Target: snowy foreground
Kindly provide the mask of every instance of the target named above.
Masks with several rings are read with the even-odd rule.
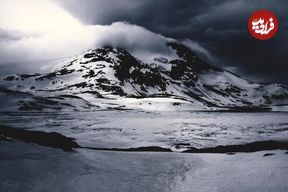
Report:
[[[164,191],[181,192],[189,192],[193,191],[202,192],[245,192],[249,191],[258,192],[267,192],[269,191],[286,192],[288,188],[287,178],[288,172],[288,168],[287,164],[288,156],[284,151],[266,151],[251,153],[241,153],[233,155],[219,154],[193,154],[146,152],[115,152],[95,151],[79,149],[74,152],[64,152],[60,150],[47,148],[39,146],[21,143],[8,143],[0,144],[0,191],[7,192],[22,191],[37,192],[42,191],[65,192],[86,192],[90,191],[105,192],[133,191],[150,192],[160,192]],[[273,153],[276,155],[263,157],[265,153]]]
[[[245,192],[249,191],[258,192],[286,192],[288,188],[287,178],[288,174],[288,155],[286,150],[261,151],[252,153],[220,154],[199,154],[179,153],[190,147],[204,148],[221,145],[244,144],[249,142],[270,140],[287,141],[288,123],[287,113],[272,112],[266,113],[249,113],[193,112],[186,111],[178,112],[111,111],[106,111],[63,113],[0,113],[0,124],[33,131],[58,132],[65,136],[76,138],[77,143],[85,147],[122,148],[149,146],[156,146],[170,148],[173,152],[135,152],[101,151],[80,148],[68,153],[61,150],[18,141],[12,142],[0,141],[0,192],[40,192],[44,191],[63,192],[114,192],[142,191],[153,192],[207,192]]]

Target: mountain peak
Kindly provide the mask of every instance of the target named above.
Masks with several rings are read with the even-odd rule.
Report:
[[[40,97],[56,98],[60,95],[72,95],[88,101],[92,104],[99,105],[97,98],[106,99],[118,99],[157,98],[169,98],[178,103],[190,103],[192,107],[199,106],[206,108],[230,109],[269,108],[273,105],[280,105],[287,104],[288,98],[288,88],[280,85],[261,85],[247,81],[227,71],[221,70],[208,64],[199,57],[189,48],[177,42],[170,42],[166,44],[172,51],[171,55],[165,55],[151,56],[144,61],[130,53],[126,50],[121,48],[115,48],[107,46],[100,48],[88,50],[80,55],[61,63],[54,71],[44,74],[15,75],[4,78],[1,82],[1,86],[15,91],[28,93]]]

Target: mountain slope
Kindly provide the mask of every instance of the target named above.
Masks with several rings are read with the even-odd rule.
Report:
[[[46,97],[53,99],[66,95],[66,97],[74,97],[89,103],[88,107],[97,105],[104,108],[141,108],[148,103],[147,108],[153,108],[153,104],[161,102],[175,107],[189,109],[224,109],[243,110],[268,109],[275,105],[284,105],[288,104],[288,87],[285,85],[280,85],[274,84],[268,85],[253,83],[227,71],[211,66],[200,58],[191,50],[185,46],[175,42],[166,43],[170,50],[170,55],[147,56],[143,59],[137,58],[124,49],[107,47],[90,50],[78,56],[64,61],[58,65],[53,72],[42,74],[27,74],[8,76],[1,80],[0,86],[13,91],[31,94],[36,97]]]

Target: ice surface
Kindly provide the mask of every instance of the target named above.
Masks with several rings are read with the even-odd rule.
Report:
[[[286,192],[288,188],[287,180],[288,170],[287,163],[288,155],[281,151],[266,151],[254,153],[230,155],[221,154],[191,154],[169,153],[154,153],[116,152],[94,151],[82,149],[78,149],[77,152],[71,153],[44,147],[17,142],[6,142],[0,144],[0,192],[37,192],[41,191],[66,192],[87,192],[91,191],[104,192],[125,192],[129,191],[154,192],[189,192],[193,191],[202,192],[245,192],[249,191],[258,192]],[[263,156],[267,153],[273,153],[274,155],[265,157]]]
[[[26,128],[32,130],[38,130],[48,132],[57,132],[69,137],[76,138],[78,143],[82,146],[89,147],[114,148],[143,147],[141,146],[155,146],[171,148],[175,151],[181,151],[191,146],[196,148],[213,147],[220,145],[230,145],[247,143],[255,141],[272,140],[288,141],[288,123],[287,112],[237,113],[222,112],[168,111],[151,112],[136,110],[119,111],[113,110],[101,110],[103,111],[85,112],[32,113],[1,113],[0,118],[1,124],[20,128]]]
[[[129,191],[154,192],[189,192],[193,191],[202,192],[245,192],[249,191],[258,192],[286,192],[288,188],[287,180],[288,172],[287,162],[288,158],[287,152],[282,150],[266,151],[251,153],[237,153],[233,155],[221,154],[185,154],[177,152],[192,146],[198,148],[221,145],[245,143],[262,140],[276,140],[287,141],[288,123],[287,112],[245,113],[217,112],[173,111],[167,112],[163,111],[153,112],[134,110],[100,110],[92,112],[66,112],[36,113],[30,112],[20,113],[0,113],[0,124],[31,130],[39,130],[47,132],[58,132],[69,137],[74,137],[79,144],[85,147],[122,148],[148,146],[157,146],[169,148],[175,151],[169,153],[151,152],[118,152],[98,151],[86,149],[78,149],[74,152],[64,152],[60,150],[21,142],[8,142],[0,141],[0,192],[37,192],[41,191],[66,192],[81,192],[85,191],[110,192],[125,192]]]

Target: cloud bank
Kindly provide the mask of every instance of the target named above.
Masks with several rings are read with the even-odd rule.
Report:
[[[254,80],[278,82],[288,83],[287,72],[288,50],[287,41],[288,27],[287,23],[288,19],[288,3],[284,0],[269,1],[251,0],[178,0],[120,0],[87,0],[83,1],[75,0],[53,0],[83,22],[90,24],[110,24],[116,21],[124,20],[130,23],[142,26],[150,30],[168,37],[179,39],[190,39],[204,47],[217,59],[217,65],[224,67],[228,67],[237,68],[237,72],[244,76],[249,76]],[[247,29],[247,23],[248,19],[253,12],[261,9],[266,9],[275,13],[279,21],[279,30],[274,38],[264,42],[253,39]]]
[[[49,60],[68,57],[75,55],[92,48],[102,47],[107,45],[111,46],[124,48],[132,52],[150,51],[154,53],[163,54],[168,51],[166,44],[168,39],[160,35],[151,32],[141,27],[121,22],[117,22],[110,25],[103,26],[99,25],[84,26],[67,30],[66,29],[52,30],[45,32],[27,33],[16,31],[10,31],[0,30],[0,55],[2,64],[7,63],[41,60]]]
[[[73,17],[66,11],[51,1],[47,0],[37,1],[39,0],[23,0],[21,1],[13,0],[7,1],[0,1],[0,12],[2,17],[0,19],[0,65],[5,65],[12,68],[18,68],[22,70],[32,68],[41,68],[45,61],[51,61],[64,58],[71,57],[87,50],[105,46],[110,46],[119,48],[123,48],[135,55],[142,58],[148,55],[167,55],[172,54],[166,44],[169,41],[174,41],[174,39],[170,39],[150,31],[142,27],[124,22],[117,22],[107,25],[91,25],[83,24]],[[198,44],[186,39],[185,44],[208,58],[208,52]],[[19,13],[19,15],[10,14],[13,9]]]

